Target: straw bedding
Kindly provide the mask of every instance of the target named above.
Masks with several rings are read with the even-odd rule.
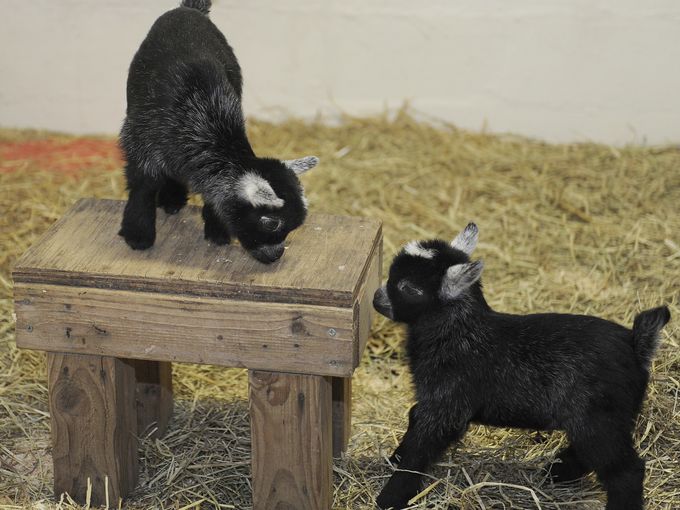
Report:
[[[646,495],[649,510],[680,508],[680,359],[678,318],[680,314],[680,148],[616,148],[591,144],[551,145],[515,137],[468,133],[447,125],[421,124],[403,110],[395,116],[362,119],[347,118],[338,126],[290,121],[278,126],[252,120],[248,126],[256,153],[287,157],[316,153],[323,163],[303,178],[312,211],[378,217],[384,221],[385,268],[400,245],[413,238],[451,237],[470,220],[478,222],[481,234],[477,252],[486,262],[484,281],[489,304],[500,310],[521,313],[549,311],[595,314],[631,326],[634,313],[665,302],[675,317],[664,331],[645,406],[637,425],[636,443],[647,461]],[[36,132],[0,130],[0,508],[76,508],[66,496],[56,504],[52,498],[49,423],[43,354],[15,349],[10,265],[72,203],[81,196],[124,197],[121,164],[111,140],[78,139]],[[168,434],[160,440],[141,439],[141,484],[127,505],[131,508],[250,508],[249,431],[244,371],[194,365],[174,365],[176,411]],[[429,476],[430,484],[412,508],[490,509],[495,508],[550,509],[601,508],[604,496],[593,477],[563,487],[550,484],[541,468],[564,442],[563,434],[472,426],[461,445],[449,451]],[[412,393],[402,350],[403,330],[380,317],[374,323],[367,351],[354,379],[353,433],[347,456],[334,462],[334,509],[368,509],[392,470],[386,460],[404,431]],[[14,153],[3,149],[43,141],[54,146],[49,158]],[[90,147],[80,159],[61,149],[72,144]]]

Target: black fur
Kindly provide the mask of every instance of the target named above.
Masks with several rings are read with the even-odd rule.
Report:
[[[185,7],[192,8],[197,10],[204,14],[208,15],[212,4],[211,0],[183,0],[181,5]]]
[[[120,233],[133,249],[146,249],[154,244],[156,204],[172,215],[185,205],[189,191],[202,194],[204,202],[205,238],[215,243],[224,245],[234,236],[255,257],[264,262],[274,262],[283,252],[283,242],[289,232],[302,224],[307,214],[303,190],[295,171],[279,160],[256,157],[247,138],[241,104],[242,88],[241,70],[232,49],[222,34],[207,16],[210,6],[208,0],[185,0],[182,6],[166,13],[157,20],[138,50],[130,66],[127,88],[127,114],[121,133],[120,142],[126,158],[126,173],[129,195]],[[245,175],[255,175],[267,182],[275,198],[284,200],[275,206],[246,199],[239,187]],[[279,227],[276,231],[266,228],[272,218]]]
[[[415,256],[403,251],[393,260],[386,286],[376,292],[373,304],[379,312],[407,325],[408,333],[406,348],[416,393],[416,405],[411,409],[408,429],[392,459],[400,464],[376,500],[380,508],[403,508],[420,489],[421,476],[415,473],[428,469],[449,445],[463,437],[470,423],[521,428],[566,431],[571,446],[558,453],[557,462],[548,467],[555,481],[576,479],[592,471],[596,472],[608,495],[607,510],[642,509],[644,463],[633,448],[632,431],[643,400],[649,376],[649,368],[660,330],[670,318],[668,308],[662,307],[641,313],[635,320],[633,330],[597,317],[549,313],[526,315],[510,315],[492,310],[484,299],[480,279],[482,262],[471,263],[468,254],[441,240],[421,242],[413,253],[424,252],[427,257]],[[465,275],[476,276],[465,281]]]

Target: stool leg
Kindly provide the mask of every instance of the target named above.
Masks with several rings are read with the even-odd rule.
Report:
[[[332,411],[333,433],[333,457],[340,457],[342,453],[346,451],[350,435],[351,427],[351,378],[332,377]]]
[[[250,371],[250,409],[252,440],[253,510],[270,510],[282,508],[293,508],[297,510],[330,510],[332,493],[332,390],[330,377]]]
[[[119,498],[124,498],[136,485],[138,472],[136,412],[135,407],[135,378],[134,369],[126,360],[92,355],[48,353],[47,358],[49,397],[52,433],[55,495],[59,498],[60,494],[66,492],[79,503],[85,503],[89,479],[92,487],[90,503],[94,506],[108,503],[110,507],[117,507]]]
[[[149,431],[155,429],[151,436],[155,438],[161,437],[165,434],[169,420],[172,414],[173,406],[172,379],[172,368],[170,362],[164,362],[141,360],[129,360],[135,369],[136,383],[137,425],[138,434],[142,436]]]

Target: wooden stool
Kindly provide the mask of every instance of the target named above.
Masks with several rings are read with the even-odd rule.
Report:
[[[48,351],[48,377],[53,444],[55,495],[67,492],[75,499],[84,502],[89,478],[93,503],[115,505],[136,486],[138,465],[137,438],[152,423],[162,435],[172,411],[171,361],[249,368],[253,499],[254,509],[288,508],[317,510],[330,508],[332,493],[332,457],[345,449],[350,431],[351,375],[359,362],[369,333],[372,296],[380,281],[382,242],[380,222],[374,220],[311,214],[305,225],[290,234],[285,255],[269,267],[254,260],[238,246],[213,246],[204,240],[199,210],[190,206],[173,216],[159,214],[155,247],[143,252],[131,250],[117,234],[125,202],[121,201],[82,199],[21,257],[13,271],[17,323],[16,338],[19,347]]]

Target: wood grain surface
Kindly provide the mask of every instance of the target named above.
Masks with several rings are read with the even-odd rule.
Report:
[[[211,298],[88,288],[18,283],[14,286],[16,318],[16,342],[19,347],[50,351],[103,355],[124,358],[200,363],[256,369],[341,376],[350,376],[357,363],[353,310],[349,308],[223,300]]]
[[[135,404],[135,378],[134,367],[122,360],[97,356],[55,353],[49,353],[47,358],[50,414],[51,418],[54,472],[54,491],[58,500],[60,493],[67,492],[74,500],[84,503],[86,499],[88,479],[92,485],[91,501],[93,505],[109,504],[111,508],[117,508],[119,498],[123,498],[135,487],[138,472],[137,457],[137,428]]]
[[[203,228],[199,208],[192,206],[185,207],[179,214],[169,216],[162,212],[158,212],[156,244],[148,251],[131,250],[117,234],[125,202],[109,200],[81,199],[38,241],[17,261],[13,271],[14,282],[29,282],[196,295],[256,301],[269,301],[351,307],[356,300],[367,266],[381,238],[381,224],[377,220],[317,214],[311,214],[304,225],[290,234],[286,242],[286,254],[271,266],[257,262],[238,245],[214,246],[203,239]]]
[[[355,311],[355,337],[357,341],[355,345],[355,352],[356,364],[358,365],[368,339],[373,318],[375,314],[372,303],[375,292],[381,285],[382,271],[382,236],[378,245],[368,262],[366,271],[362,278],[360,287],[357,293],[357,300],[354,305]]]
[[[136,386],[136,397],[137,429],[140,437],[147,435],[154,438],[160,438],[165,434],[173,409],[172,374],[171,363],[165,362],[142,360],[129,360],[135,370]]]
[[[89,477],[93,487],[93,503],[114,505],[134,487],[137,477],[136,434],[157,423],[156,435],[163,435],[172,411],[171,362],[191,362],[249,368],[253,453],[253,500],[255,509],[325,510],[331,508],[332,454],[345,450],[350,431],[351,375],[358,364],[369,333],[373,293],[380,283],[382,258],[382,229],[378,220],[311,214],[304,226],[289,234],[285,256],[269,266],[255,261],[237,245],[218,247],[205,242],[199,208],[187,207],[174,217],[158,213],[156,246],[143,252],[131,250],[118,235],[124,201],[84,199],[77,203],[17,261],[13,271],[17,346],[48,351],[50,406],[52,417],[56,492],[66,491],[83,503]]]
[[[332,377],[332,401],[333,457],[339,457],[346,451],[351,433],[351,378],[346,378]]]
[[[253,510],[330,510],[332,493],[332,457],[331,380],[327,377],[251,371],[249,375],[250,385],[250,408],[252,439],[252,460]]]

